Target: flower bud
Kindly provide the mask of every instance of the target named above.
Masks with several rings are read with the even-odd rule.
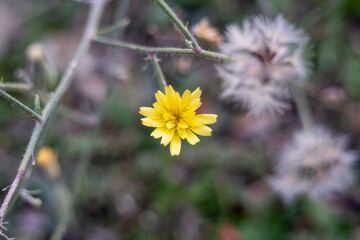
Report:
[[[32,62],[37,63],[43,62],[45,58],[45,53],[44,48],[41,44],[37,43],[36,43],[29,45],[26,51],[27,58]]]

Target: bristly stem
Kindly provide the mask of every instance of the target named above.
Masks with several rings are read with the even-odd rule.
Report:
[[[225,61],[231,60],[230,56],[219,53],[203,50],[202,49],[201,53],[197,54],[191,49],[182,48],[178,48],[164,47],[166,48],[158,47],[150,47],[131,43],[123,42],[124,41],[115,40],[103,37],[97,37],[93,39],[94,42],[99,43],[106,45],[112,46],[113,47],[117,47],[146,54],[174,54],[178,55],[199,56],[214,59],[214,60]]]
[[[186,38],[190,41],[194,51],[195,51],[196,54],[198,54],[202,52],[202,48],[199,45],[197,41],[194,36],[190,33],[188,29],[181,21],[175,13],[167,4],[164,0],[154,0],[154,2],[158,4],[160,8],[164,11],[177,26],[182,32]]]
[[[0,226],[3,226],[4,222],[4,218],[8,208],[9,204],[13,198],[18,187],[21,182],[23,172],[24,172],[34,152],[34,150],[40,137],[46,123],[56,112],[59,104],[72,81],[74,72],[80,61],[88,49],[90,45],[92,38],[96,35],[102,11],[107,0],[91,1],[91,8],[83,37],[73,58],[66,70],[53,96],[46,105],[43,112],[43,123],[37,123],[29,142],[15,178],[11,185],[7,194],[0,208]]]
[[[13,97],[9,94],[4,91],[5,90],[0,89],[0,96],[11,103],[11,105],[12,105],[20,109],[26,113],[31,119],[35,120],[40,123],[44,122],[43,121],[43,117],[41,116],[33,110],[28,107],[25,105],[20,101]]]
[[[83,183],[86,178],[87,169],[91,159],[94,143],[95,145],[95,138],[98,134],[101,128],[102,124],[105,114],[107,105],[110,98],[112,87],[112,77],[109,73],[109,70],[107,76],[105,77],[106,83],[106,93],[103,100],[99,105],[98,110],[98,120],[97,124],[93,127],[89,136],[89,141],[82,152],[79,158],[75,180],[72,188],[73,192],[72,197],[66,207],[62,210],[62,214],[59,218],[59,220],[54,229],[55,229],[53,233],[50,238],[50,240],[58,240],[62,239],[62,236],[66,229],[69,220],[71,216],[71,213],[77,204],[77,200],[80,194],[81,188]],[[129,1],[129,0],[118,1],[118,4],[115,16],[119,18],[124,18]],[[112,68],[112,64],[118,64],[115,60],[117,51],[109,51],[110,56],[110,60],[107,66],[110,70]],[[117,38],[121,38],[122,33],[124,29],[118,29],[118,31],[109,34]]]
[[[153,68],[157,79],[159,83],[159,85],[165,92],[165,89],[167,85],[167,83],[164,75],[159,64],[159,60],[160,61],[155,54],[149,54],[149,60]]]
[[[32,89],[32,85],[27,83],[0,83],[0,89],[2,89],[8,91],[27,91]]]

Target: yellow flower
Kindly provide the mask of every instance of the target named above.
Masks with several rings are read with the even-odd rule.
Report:
[[[185,139],[192,145],[194,145],[201,140],[193,133],[203,136],[211,136],[212,129],[204,124],[212,124],[216,122],[217,115],[213,114],[196,114],[196,110],[201,106],[201,98],[200,100],[201,91],[199,87],[192,93],[187,89],[180,98],[180,93],[174,91],[173,86],[166,86],[165,91],[165,95],[159,90],[155,95],[157,102],[153,103],[153,107],[141,107],[139,113],[146,117],[141,119],[143,125],[156,128],[151,134],[154,138],[158,138],[162,137],[161,142],[165,147],[170,143],[170,152],[172,156],[179,155],[181,148],[181,139]]]
[[[58,162],[58,156],[54,151],[52,148],[46,146],[41,148],[37,156],[37,162],[40,167],[47,173],[49,177],[55,180],[59,178],[61,175],[61,171]]]

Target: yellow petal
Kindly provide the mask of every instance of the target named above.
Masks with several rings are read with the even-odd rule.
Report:
[[[170,85],[168,86],[166,86],[165,89],[165,95],[167,96],[171,96],[175,94],[175,92],[172,86]]]
[[[152,127],[153,127],[152,122],[152,120],[148,118],[142,118],[141,120],[143,125],[145,126]]]
[[[144,116],[149,117],[154,117],[156,113],[155,109],[150,107],[140,107],[140,109],[139,113]]]
[[[188,124],[184,121],[181,119],[179,119],[177,124],[179,124],[177,125],[181,128],[188,128]]]
[[[151,136],[152,136],[156,139],[161,137],[165,134],[166,128],[162,127],[158,127],[160,128],[156,128],[151,134]]]
[[[173,121],[169,121],[166,123],[166,127],[170,129],[171,128],[175,127],[175,121],[171,120]]]
[[[202,92],[199,87],[195,90],[195,91],[191,93],[191,101],[193,101],[198,98],[200,98]]]
[[[166,111],[163,115],[163,117],[165,121],[174,120],[175,118],[171,113],[167,112]]]
[[[205,125],[201,125],[201,126],[191,128],[192,131],[197,134],[203,136],[211,136],[212,129],[209,127]]]
[[[200,141],[198,137],[192,132],[189,130],[187,130],[187,138],[186,138],[188,142],[192,145],[194,145]]]
[[[172,156],[178,156],[180,154],[181,146],[181,141],[180,137],[176,134],[175,134],[170,144],[170,152]]]
[[[203,124],[212,124],[216,122],[217,120],[217,115],[215,114],[199,114],[195,116],[203,121]]]
[[[180,139],[183,139],[187,138],[187,131],[185,129],[178,126],[177,131],[178,135],[182,138]]]
[[[154,109],[160,113],[160,114],[166,112],[166,107],[162,104],[164,103],[156,102],[153,104]]]
[[[162,137],[161,144],[164,144],[162,145],[167,146],[170,142],[172,139],[174,135],[175,130],[174,128],[172,129],[167,129]]]
[[[190,117],[186,118],[186,121],[191,128],[200,126],[204,124],[202,119],[198,118],[194,116],[195,117]]]
[[[180,116],[182,117],[180,118],[186,119],[184,118],[195,117],[195,113],[196,115],[195,111],[191,110],[186,110],[188,111],[183,111]]]
[[[142,118],[141,121],[142,119],[142,124],[149,127],[160,127],[165,126],[166,123],[164,121],[156,120],[148,118]]]
[[[179,112],[179,108],[181,99],[179,94],[177,92],[177,96],[176,94],[172,95],[169,97],[167,97],[167,101],[165,103],[167,107],[168,110],[174,113],[178,113]]]
[[[162,104],[164,103],[165,99],[165,95],[160,91],[158,91],[155,95],[155,97],[157,101],[158,102]]]
[[[186,90],[183,94],[181,98],[180,111],[183,111],[188,105],[190,101],[191,92],[188,90]]]
[[[192,111],[195,111],[201,106],[202,102],[201,104],[201,100],[200,98],[196,98],[194,101],[193,100],[189,106]]]

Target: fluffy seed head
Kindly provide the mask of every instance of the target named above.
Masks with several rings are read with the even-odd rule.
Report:
[[[256,115],[269,112],[281,113],[290,106],[285,100],[290,97],[289,88],[289,83],[295,81],[300,84],[305,79],[308,74],[308,68],[303,59],[303,55],[308,39],[302,31],[295,29],[293,25],[289,24],[282,16],[278,16],[275,20],[271,20],[261,17],[256,17],[249,20],[245,21],[242,27],[235,25],[228,27],[226,34],[226,40],[221,46],[221,51],[225,54],[232,56],[234,60],[217,67],[219,76],[222,78],[224,91],[222,95],[224,99],[232,101],[236,103],[241,101],[249,110],[249,114]]]
[[[201,140],[194,133],[203,136],[211,136],[212,129],[204,124],[211,124],[216,123],[217,115],[213,114],[196,114],[196,110],[201,106],[201,98],[200,100],[201,91],[198,87],[192,94],[188,89],[181,95],[172,88],[172,86],[166,86],[164,95],[160,90],[155,95],[157,102],[153,103],[153,107],[141,107],[139,113],[146,117],[141,119],[143,125],[157,128],[150,134],[155,138],[162,138],[160,143],[166,146],[170,143],[170,151],[171,155],[179,155],[181,148],[181,139],[185,139],[192,145],[194,145]]]
[[[345,137],[335,137],[328,131],[322,127],[317,126],[310,131],[300,131],[295,134],[292,142],[287,145],[279,157],[279,161],[275,169],[275,176],[270,179],[270,184],[275,190],[281,194],[285,202],[291,202],[296,196],[306,194],[315,199],[319,199],[327,196],[330,194],[343,191],[353,180],[353,175],[351,169],[355,159],[355,154],[346,150],[347,141]]]

